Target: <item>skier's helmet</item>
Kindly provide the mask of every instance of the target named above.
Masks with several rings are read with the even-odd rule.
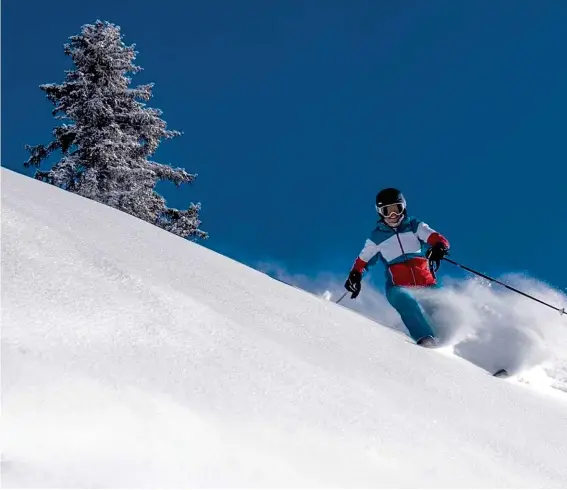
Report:
[[[387,224],[395,225],[400,223],[406,213],[406,201],[401,191],[395,188],[386,188],[379,192],[376,197],[376,209],[381,218],[385,220]]]

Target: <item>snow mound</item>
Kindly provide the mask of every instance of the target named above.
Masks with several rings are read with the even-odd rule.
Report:
[[[562,400],[494,378],[468,361],[414,346],[402,333],[383,327],[356,313],[275,280],[262,273],[115,210],[2,169],[2,484],[7,487],[135,487],[139,488],[204,487],[563,487],[567,485],[567,404]]]

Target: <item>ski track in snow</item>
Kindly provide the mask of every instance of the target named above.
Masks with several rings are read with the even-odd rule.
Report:
[[[2,169],[2,485],[15,488],[70,487],[155,488],[188,487],[563,487],[567,485],[567,403],[561,395],[566,375],[558,332],[553,355],[541,362],[542,351],[520,337],[515,345],[530,362],[518,361],[518,380],[497,380],[461,356],[470,338],[484,339],[482,329],[468,319],[443,349],[431,351],[414,346],[401,331],[383,327],[357,313],[271,279],[264,274],[107,207]],[[537,323],[540,336],[549,341],[548,324]]]

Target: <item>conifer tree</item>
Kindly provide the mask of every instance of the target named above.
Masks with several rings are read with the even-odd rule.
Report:
[[[70,42],[64,45],[64,52],[73,60],[74,68],[66,72],[65,81],[60,84],[49,83],[40,86],[54,106],[53,116],[62,123],[52,131],[53,141],[47,145],[25,146],[31,155],[24,165],[38,167],[36,178],[121,210],[165,229],[175,234],[192,240],[207,238],[207,233],[199,229],[200,204],[192,204],[185,210],[168,208],[163,197],[154,191],[158,181],[169,181],[178,185],[193,182],[197,175],[151,160],[161,141],[179,136],[180,132],[167,129],[160,110],[148,107],[144,104],[152,97],[153,83],[132,88],[130,75],[142,70],[133,63],[136,57],[135,45],[128,46],[124,44],[119,26],[98,20],[93,24],[84,25],[80,34],[70,37]],[[62,157],[48,170],[39,170],[40,164],[58,150]]]

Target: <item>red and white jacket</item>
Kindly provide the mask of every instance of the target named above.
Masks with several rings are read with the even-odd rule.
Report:
[[[428,261],[425,254],[428,249],[437,243],[442,243],[448,249],[450,245],[447,239],[423,222],[413,217],[405,217],[400,225],[395,230],[381,221],[370,235],[352,268],[361,272],[370,268],[379,261],[384,264],[387,270],[388,285],[407,286],[430,286],[436,284],[436,279],[430,270]]]

